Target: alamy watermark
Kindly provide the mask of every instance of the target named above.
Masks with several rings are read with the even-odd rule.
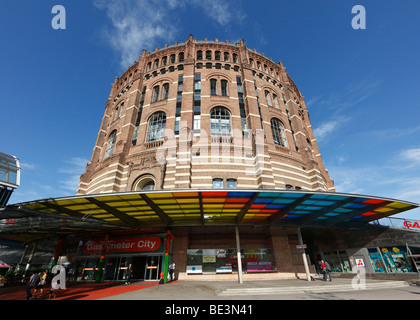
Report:
[[[354,5],[352,9],[352,14],[356,14],[353,18],[351,22],[352,28],[356,30],[359,29],[366,29],[366,10],[364,6],[360,5]]]
[[[66,10],[64,6],[60,5],[56,5],[52,8],[51,13],[55,15],[51,21],[51,25],[54,30],[62,29],[66,29]]]
[[[55,14],[51,22],[51,25],[54,30],[66,29],[66,8],[62,5],[54,5],[50,13]],[[357,30],[358,29],[366,29],[366,8],[362,5],[356,5],[352,7],[352,14],[356,14],[352,19],[351,24],[353,29]]]

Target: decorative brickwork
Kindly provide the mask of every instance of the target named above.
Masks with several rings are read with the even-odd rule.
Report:
[[[105,111],[90,162],[81,178],[77,194],[87,194],[141,190],[149,180],[155,190],[170,189],[213,188],[213,179],[220,179],[223,187],[275,189],[292,189],[334,191],[333,183],[324,167],[311,126],[304,99],[281,62],[277,63],[254,50],[248,49],[243,40],[233,45],[227,42],[211,41],[197,41],[191,35],[185,42],[159,49],[152,53],[144,51],[137,61],[115,80],[105,106]]]

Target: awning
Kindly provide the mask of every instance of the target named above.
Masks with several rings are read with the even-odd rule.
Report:
[[[47,228],[46,233],[72,233],[123,228],[188,226],[247,225],[260,225],[318,227],[349,226],[366,224],[371,221],[387,217],[418,207],[418,204],[399,200],[368,196],[340,193],[282,190],[237,190],[228,189],[190,190],[131,192],[89,195],[50,199],[45,199],[12,205],[0,214],[0,219],[5,219],[8,213],[32,215],[45,220],[35,229],[33,222],[31,227],[34,232]],[[6,225],[0,224],[0,239],[3,232],[7,232]],[[18,229],[19,223],[14,226]]]
[[[12,266],[4,262],[0,261],[0,268],[11,268]]]

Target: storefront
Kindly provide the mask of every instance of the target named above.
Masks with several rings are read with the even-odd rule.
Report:
[[[77,267],[77,280],[94,280],[99,267],[101,254],[104,254],[105,262],[103,265],[103,272],[104,280],[126,280],[127,276],[127,269],[131,263],[133,270],[132,280],[159,280],[159,276],[163,269],[163,259],[165,244],[165,237],[154,235],[148,235],[146,236],[141,236],[121,238],[112,238],[107,241],[107,251],[103,253],[104,240],[95,239],[86,241],[83,245],[82,251],[78,256],[76,261]]]
[[[232,248],[227,249],[189,249],[187,252],[187,267],[186,272],[187,274],[230,273],[238,271],[238,265],[237,250]],[[247,273],[256,272],[272,272],[277,270],[275,265],[273,249],[271,248],[263,248],[261,249],[242,249],[241,253],[242,271]]]
[[[355,266],[364,267],[367,273],[376,274],[390,274],[413,273],[418,273],[414,260],[411,257],[411,255],[420,253],[420,247],[397,245],[393,246],[386,246],[356,249],[351,249],[338,251],[326,251],[321,253],[321,258],[329,263],[331,267],[331,272],[346,273],[352,273]]]

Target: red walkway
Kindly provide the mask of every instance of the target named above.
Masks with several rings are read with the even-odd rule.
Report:
[[[158,285],[158,281],[141,281],[129,285],[119,282],[105,282],[101,284],[91,283],[85,283],[67,284],[67,289],[59,289],[55,291],[57,297],[55,298],[48,299],[50,286],[46,286],[43,292],[43,296],[39,298],[40,290],[35,293],[33,300],[94,300],[143,289]],[[0,300],[26,300],[26,286],[18,286],[20,287],[0,288]]]

